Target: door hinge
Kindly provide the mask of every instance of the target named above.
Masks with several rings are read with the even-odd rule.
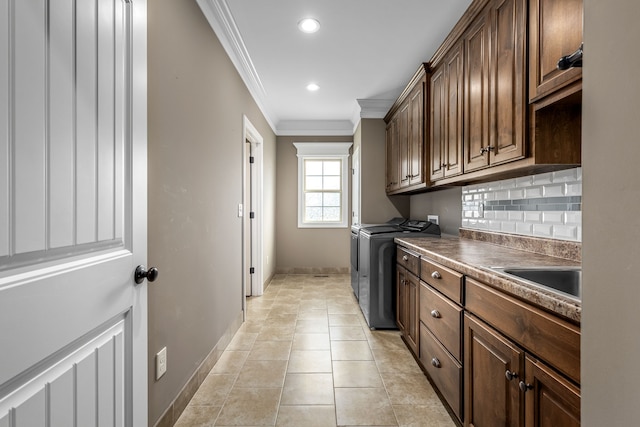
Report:
[[[250,269],[250,274],[254,274],[255,273],[255,269],[256,268],[252,267]]]
[[[250,212],[249,217],[251,218],[249,219],[254,219],[255,217],[255,212]]]
[[[255,160],[256,159],[252,156],[249,157],[249,161],[252,165],[253,164]]]

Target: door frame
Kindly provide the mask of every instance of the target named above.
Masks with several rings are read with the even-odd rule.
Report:
[[[246,206],[243,213],[242,242],[242,263],[243,267],[242,282],[243,309],[244,309],[245,291],[246,282],[249,278],[247,276],[253,260],[254,274],[252,284],[252,296],[259,296],[263,294],[263,228],[264,220],[263,197],[263,138],[245,114],[243,116],[242,155],[243,170],[242,175],[242,200],[245,201],[248,184],[252,186],[251,197],[251,205],[256,213],[251,237],[253,243],[251,259],[247,259],[245,248],[247,237],[245,233],[244,221],[249,220],[249,211]],[[251,183],[247,183],[247,172],[248,166],[246,162],[248,146],[247,141],[251,144],[254,160],[254,169]]]

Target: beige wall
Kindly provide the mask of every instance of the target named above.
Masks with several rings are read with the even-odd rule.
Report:
[[[409,217],[409,205],[410,201],[408,196],[386,196],[386,172],[385,123],[383,119],[362,119],[359,126],[359,132],[353,138],[360,137],[359,141],[361,157],[361,201],[360,222],[364,224],[383,223],[391,218],[400,216]]]
[[[443,234],[458,235],[462,217],[462,187],[454,187],[431,192],[411,196],[411,210],[410,214],[412,219],[426,220],[428,215],[438,215],[440,227]]]
[[[640,175],[638,167],[640,156],[640,139],[638,135],[638,120],[640,116],[640,96],[638,43],[640,39],[640,2],[633,0],[604,1],[600,0],[584,0],[585,24],[584,41],[586,53],[583,72],[583,143],[582,147],[583,183],[583,253],[582,370],[582,425],[586,427],[638,425],[640,418],[640,333],[640,291],[638,285],[638,269],[640,253]]]
[[[160,278],[149,286],[149,417],[151,425],[159,418],[212,349],[241,313],[243,293],[241,282],[242,220],[237,217],[237,206],[242,200],[242,143],[243,113],[247,116],[264,138],[265,200],[265,255],[275,260],[274,236],[275,137],[201,12],[195,1],[154,0],[148,3],[148,82],[149,174],[148,263],[160,269]],[[155,353],[167,346],[168,371],[158,382],[153,375]]]
[[[326,229],[299,229],[297,225],[297,181],[298,177],[297,164],[297,153],[293,142],[353,142],[353,136],[333,137],[308,137],[278,136],[277,143],[276,165],[277,163],[276,182],[276,255],[277,259],[276,272],[288,272],[294,269],[324,269],[349,268],[350,262],[350,228]]]

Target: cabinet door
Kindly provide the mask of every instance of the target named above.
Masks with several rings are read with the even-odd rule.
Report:
[[[492,165],[525,157],[525,147],[526,124],[525,115],[526,106],[525,39],[525,8],[526,2],[522,0],[494,0],[492,8],[492,45],[490,63],[491,68],[490,99],[491,122],[489,146],[491,150],[488,154]]]
[[[465,313],[464,320],[464,364],[465,368],[464,379],[464,399],[465,403],[464,418],[465,426],[484,427],[516,427],[522,424],[522,395],[519,391],[519,381],[524,369],[524,353],[514,344],[489,327],[481,321]]]
[[[418,277],[408,272],[407,275],[406,302],[407,317],[405,326],[407,342],[415,354],[418,355],[419,343],[419,316],[418,312],[419,308],[419,281]]]
[[[431,77],[431,87],[430,142],[429,161],[430,159],[430,180],[435,181],[444,178],[444,156],[443,149],[445,145],[446,129],[446,96],[445,67],[441,64],[433,73]]]
[[[490,145],[489,132],[489,117],[490,113],[489,104],[489,57],[491,53],[490,43],[491,16],[487,8],[478,18],[468,31],[464,39],[464,48],[466,57],[465,68],[465,100],[464,171],[468,172],[488,166],[490,155],[487,150]]]
[[[445,60],[446,74],[446,130],[444,156],[444,176],[449,177],[463,173],[462,157],[463,133],[463,114],[464,72],[463,47],[462,43],[458,43],[452,50]]]
[[[572,68],[562,71],[557,69],[557,62],[561,57],[572,53],[579,48],[583,40],[583,0],[530,0],[529,46],[530,66],[529,94],[530,101],[535,101],[582,78],[582,68]]]
[[[409,185],[410,172],[409,171],[409,139],[410,131],[409,126],[410,122],[409,107],[409,103],[405,102],[401,107],[398,113],[398,133],[399,159],[400,188],[405,187]]]
[[[406,282],[407,278],[407,270],[403,267],[397,264],[396,273],[396,322],[400,332],[404,335],[406,330],[407,320],[407,297],[406,299],[407,291],[406,292],[407,286]]]
[[[418,83],[409,98],[409,118],[410,122],[409,131],[409,142],[408,175],[409,185],[420,184],[424,182],[423,165],[424,129],[424,80]]]
[[[389,192],[399,189],[399,158],[398,135],[398,122],[397,117],[394,117],[387,126],[386,135],[386,191]]]
[[[545,364],[527,355],[525,363],[525,370],[526,374],[522,388],[526,390],[525,397],[525,426],[530,427],[580,427],[580,390]]]

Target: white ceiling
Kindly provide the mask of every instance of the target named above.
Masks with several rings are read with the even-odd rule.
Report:
[[[361,117],[382,117],[421,64],[428,61],[472,1],[470,0],[197,0],[204,13],[274,131],[279,135],[351,135]],[[298,20],[310,16],[320,21],[321,28],[316,34],[304,34],[297,29]],[[321,86],[317,92],[308,92],[305,87],[311,81]]]

